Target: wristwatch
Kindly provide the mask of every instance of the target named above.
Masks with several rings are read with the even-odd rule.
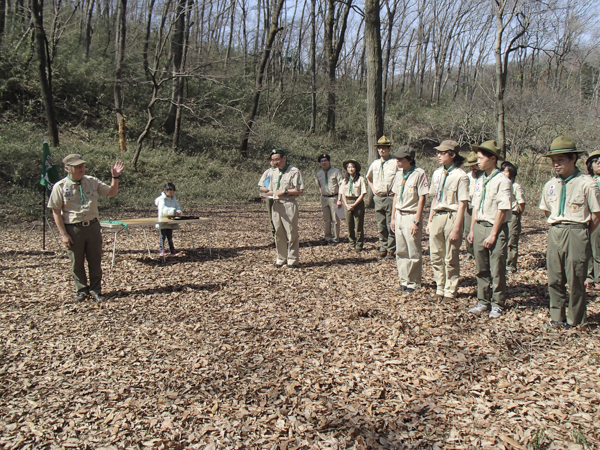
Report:
[[[419,226],[420,225],[420,221],[414,221],[413,223],[417,226]]]
[[[286,187],[285,191],[285,195],[288,195],[288,190]]]

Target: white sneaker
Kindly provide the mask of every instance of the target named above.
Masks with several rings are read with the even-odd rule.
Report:
[[[489,318],[497,318],[501,317],[502,309],[503,308],[497,307],[492,307],[491,311],[489,315]]]
[[[470,311],[467,312],[479,314],[486,311],[490,309],[490,305],[488,304],[484,304],[480,302],[478,302],[476,306],[468,310]]]

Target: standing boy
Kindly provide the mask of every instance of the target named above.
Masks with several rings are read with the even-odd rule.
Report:
[[[577,149],[572,139],[561,136],[552,141],[550,151],[543,156],[551,158],[553,167],[557,175],[545,184],[539,208],[544,211],[550,225],[548,237],[547,256],[548,287],[550,298],[550,306],[551,326],[568,328],[586,323],[587,308],[586,301],[585,279],[591,254],[590,237],[600,222],[600,192],[593,178],[580,172],[576,166],[578,154],[584,152]],[[566,292],[568,283],[570,292]],[[565,312],[568,302],[568,313]]]
[[[390,156],[391,148],[391,141],[384,135],[378,141],[376,145],[380,158],[372,162],[366,175],[369,184],[374,195],[375,215],[377,221],[379,237],[379,257],[386,257],[390,259],[395,259],[395,253],[396,247],[394,231],[391,226],[392,214],[394,199],[393,186],[397,170],[396,160]]]
[[[341,208],[342,203],[339,197],[339,186],[343,177],[340,170],[331,166],[330,161],[330,155],[323,153],[318,155],[317,160],[321,166],[321,170],[316,174],[316,180],[321,196],[321,201],[324,224],[324,232],[326,244],[336,244],[339,242],[340,228],[340,220],[336,212],[336,208]]]
[[[473,245],[466,239],[470,231],[470,226],[472,218],[472,207],[471,202],[477,179],[481,173],[477,163],[477,153],[473,151],[468,154],[464,164],[465,170],[468,170],[469,188],[469,200],[465,211],[464,228],[464,236],[467,254],[464,260],[465,262],[474,258]]]
[[[501,164],[501,170],[510,180],[512,184],[512,217],[508,224],[507,264],[507,273],[513,273],[517,271],[518,251],[518,247],[521,231],[521,218],[526,206],[523,188],[516,180],[517,172],[517,168],[510,162],[506,161]]]
[[[497,163],[503,159],[494,139],[483,143],[479,146],[471,146],[478,154],[478,166],[483,173],[477,180],[472,200],[473,212],[470,232],[467,239],[473,244],[477,271],[476,275],[478,304],[468,311],[474,313],[482,313],[490,310],[489,317],[494,318],[500,317],[506,301],[506,265],[508,228],[507,224],[511,217],[512,197],[510,180],[498,169]]]

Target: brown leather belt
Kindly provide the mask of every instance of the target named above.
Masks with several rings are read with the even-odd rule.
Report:
[[[78,226],[87,227],[97,222],[99,220],[97,218],[87,221],[78,222],[78,223],[65,224],[65,226],[69,225],[74,226]]]

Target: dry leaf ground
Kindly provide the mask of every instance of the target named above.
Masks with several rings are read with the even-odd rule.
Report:
[[[498,320],[469,315],[466,310],[475,303],[474,263],[464,263],[459,299],[442,305],[426,300],[434,293],[426,239],[422,291],[407,297],[397,294],[396,262],[375,257],[376,229],[372,210],[366,220],[367,251],[359,255],[346,252],[346,245],[324,246],[318,241],[322,235],[320,208],[312,203],[301,205],[301,269],[290,271],[274,268],[275,252],[269,247],[265,210],[259,204],[190,212],[209,217],[214,256],[210,259],[202,226],[195,231],[196,252],[184,231],[175,232],[175,242],[185,252],[164,262],[148,258],[141,230],[133,230],[130,237],[121,234],[115,268],[110,270],[111,234],[105,236],[104,284],[107,302],[74,303],[69,263],[61,253],[41,253],[40,229],[24,238],[31,225],[6,225],[0,231],[2,247],[0,294],[0,444],[6,448],[263,448],[267,449],[324,448],[515,448],[600,448],[600,385],[599,302],[592,296],[589,307],[590,328],[551,332],[541,328],[549,320],[545,269],[546,226],[542,221],[525,217],[521,247],[520,270],[509,278],[509,300],[506,313]],[[151,229],[150,243],[156,255],[158,236]],[[50,236],[48,248],[57,249]]]

